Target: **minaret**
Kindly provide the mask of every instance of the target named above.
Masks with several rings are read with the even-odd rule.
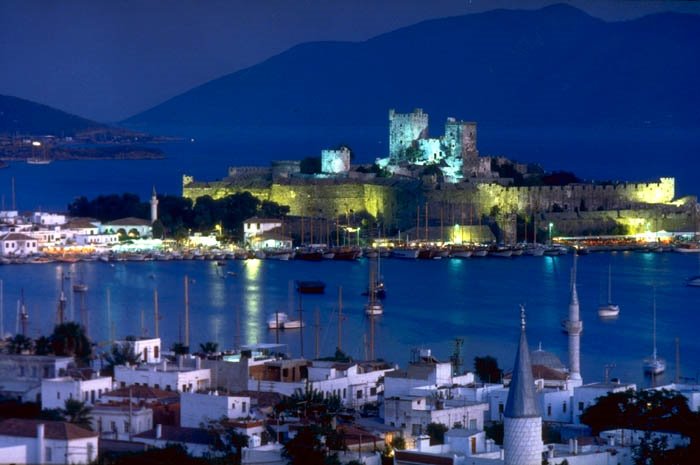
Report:
[[[582,380],[580,372],[580,336],[583,326],[580,320],[579,302],[577,292],[576,282],[577,272],[577,259],[578,255],[574,253],[574,262],[572,271],[571,300],[569,306],[568,320],[566,326],[568,334],[568,348],[569,358],[570,386],[571,388],[582,385]]]
[[[153,186],[152,196],[150,201],[151,213],[151,224],[153,224],[158,218],[158,201],[156,193],[155,186]]]
[[[542,432],[542,419],[535,395],[535,389],[525,328],[525,309],[521,304],[521,332],[519,345],[515,360],[504,416],[504,465],[541,465],[543,449]]]

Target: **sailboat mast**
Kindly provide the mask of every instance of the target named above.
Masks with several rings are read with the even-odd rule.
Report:
[[[656,294],[655,289],[654,287],[653,302],[653,352],[652,356],[655,361],[657,357],[656,335]]]
[[[343,307],[342,302],[342,286],[339,286],[338,291],[338,326],[337,345],[338,351],[342,351],[342,307]]]
[[[184,319],[184,343],[185,347],[189,348],[190,343],[189,338],[189,280],[187,275],[185,275],[184,280],[184,287],[185,307],[184,312],[185,310]]]
[[[608,289],[608,303],[610,304],[612,303],[611,292],[611,263],[609,266],[609,270]]]
[[[154,290],[154,330],[155,338],[159,338],[160,337],[159,332],[159,319],[158,296],[158,292],[156,287]]]

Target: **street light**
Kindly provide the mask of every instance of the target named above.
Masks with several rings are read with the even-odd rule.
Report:
[[[552,229],[554,225],[551,221],[548,226],[549,236],[549,243],[551,246],[552,242]]]

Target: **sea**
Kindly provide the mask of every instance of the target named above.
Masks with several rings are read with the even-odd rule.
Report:
[[[87,325],[90,337],[104,350],[113,338],[155,335],[154,295],[157,291],[159,334],[166,348],[184,338],[185,280],[189,288],[190,345],[195,351],[202,342],[214,341],[224,350],[255,343],[282,343],[290,356],[331,356],[338,345],[339,290],[342,286],[341,349],[358,360],[369,357],[371,322],[364,314],[370,260],[321,262],[258,260],[229,260],[224,267],[205,260],[102,263],[95,262],[1,265],[3,330],[6,335],[20,330],[17,317],[19,302],[22,297],[29,314],[28,332],[31,337],[49,334],[56,320],[59,294],[63,288],[68,298],[66,317]],[[374,356],[404,366],[419,349],[430,349],[438,359],[448,359],[454,352],[454,339],[464,339],[461,355],[465,369],[472,368],[475,356],[495,356],[502,368],[511,369],[520,329],[520,304],[526,307],[528,340],[531,348],[552,352],[568,365],[567,338],[560,323],[567,318],[573,257],[569,255],[553,257],[482,258],[429,260],[382,259],[381,270],[387,289],[384,314],[374,319]],[[700,256],[672,253],[617,252],[582,255],[578,261],[578,292],[584,329],[581,338],[581,364],[584,381],[603,380],[607,366],[611,377],[645,386],[674,380],[676,373],[676,342],[678,338],[681,378],[697,378],[700,365],[699,315],[700,289],[685,286],[686,277],[699,273]],[[654,380],[644,377],[641,361],[652,353],[654,294],[656,301],[658,354],[667,360],[667,372]],[[269,331],[265,322],[278,310],[304,319],[303,330]],[[597,307],[608,300],[608,269],[611,273],[612,300],[621,306],[620,316],[612,321],[598,318]],[[323,295],[296,295],[294,281],[321,279],[327,284]],[[71,284],[79,281],[89,285],[86,293],[73,293]]]
[[[184,281],[189,281],[191,348],[212,340],[225,350],[245,344],[280,341],[292,356],[312,356],[333,354],[338,343],[338,287],[343,288],[342,349],[355,358],[365,358],[369,349],[370,323],[363,313],[369,271],[367,259],[353,262],[230,261],[223,267],[207,261],[50,263],[0,266],[2,323],[0,330],[5,335],[17,332],[17,305],[22,296],[29,312],[29,334],[34,337],[51,332],[62,286],[68,296],[69,317],[86,322],[91,337],[105,350],[112,338],[154,334],[154,290],[158,291],[160,335],[166,348],[184,336]],[[530,347],[553,352],[567,365],[567,336],[560,323],[567,317],[571,260],[570,256],[418,261],[381,260],[387,291],[384,315],[375,319],[375,356],[405,366],[417,349],[430,349],[441,360],[452,356],[456,338],[465,340],[461,354],[464,368],[472,368],[475,356],[493,355],[506,371],[512,367],[520,324],[519,305],[525,304]],[[687,277],[700,274],[700,257],[691,254],[618,252],[590,254],[579,258],[578,287],[584,328],[581,338],[581,362],[584,381],[602,380],[607,369],[611,377],[644,385],[672,381],[676,376],[676,339],[679,343],[680,377],[698,379],[700,372],[700,288],[685,287]],[[183,173],[201,180],[221,179],[230,165],[267,164],[269,160],[316,156],[324,146],[312,144],[309,134],[296,128],[279,128],[273,133],[287,142],[248,132],[217,139],[186,138],[179,142],[160,145],[168,157],[162,160],[58,161],[45,166],[14,163],[0,171],[0,198],[3,210],[14,206],[21,211],[64,211],[77,196],[132,192],[148,199],[153,187],[162,194],[180,195]],[[639,129],[623,133],[597,130],[563,131],[496,130],[480,127],[480,147],[484,153],[503,153],[521,161],[537,161],[549,169],[569,169],[586,178],[644,180],[666,175],[677,177],[677,195],[696,195],[700,139],[697,131]],[[385,153],[384,128],[347,127],[348,141],[363,162],[373,159],[368,154]],[[653,381],[643,375],[642,360],[652,353],[652,308],[656,293],[658,353],[667,360],[667,372]],[[297,315],[301,306],[305,329],[269,332],[264,322],[277,310]],[[325,295],[303,297],[301,305],[292,287],[295,280],[321,279],[327,284]],[[600,320],[595,309],[607,300],[608,269],[612,268],[612,299],[622,307],[616,320]],[[73,294],[70,284],[79,280],[89,284],[86,294]]]

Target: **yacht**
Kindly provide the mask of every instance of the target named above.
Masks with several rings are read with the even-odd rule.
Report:
[[[687,279],[686,284],[687,286],[694,287],[700,287],[700,275],[695,275],[697,276],[691,276],[691,277]]]
[[[611,265],[609,266],[608,287],[608,302],[598,308],[598,315],[603,318],[613,318],[618,316],[620,312],[620,308],[619,305],[612,303],[611,292]]]
[[[284,328],[284,324],[289,321],[288,314],[283,312],[276,312],[270,316],[267,322],[268,329],[280,329]]]
[[[653,348],[652,355],[644,360],[643,367],[645,374],[653,376],[663,373],[666,368],[666,363],[664,359],[657,356],[656,337],[656,300],[654,292],[653,315]]]

